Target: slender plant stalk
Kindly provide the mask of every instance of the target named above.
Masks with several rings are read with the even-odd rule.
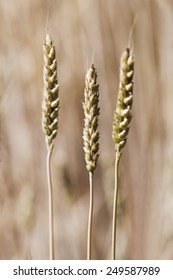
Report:
[[[50,256],[50,260],[54,260],[54,231],[53,214],[53,191],[52,186],[51,171],[51,167],[50,165],[51,161],[52,149],[48,151],[47,156],[47,175],[48,187],[49,205],[49,240]]]
[[[59,103],[59,86],[57,76],[57,63],[56,56],[55,47],[51,38],[49,34],[47,34],[43,45],[44,59],[44,71],[43,75],[44,79],[43,104],[42,102],[42,124],[43,130],[45,134],[45,138],[47,146],[47,173],[48,191],[49,225],[49,250],[50,260],[54,259],[54,236],[53,213],[53,192],[51,176],[51,157],[54,145],[54,140],[57,134],[58,128]]]
[[[115,260],[116,256],[115,254],[116,250],[116,228],[117,220],[117,216],[118,194],[118,171],[119,167],[120,155],[119,151],[116,152],[115,165],[115,186],[114,193],[113,210],[113,215],[112,232],[112,259]]]
[[[90,260],[91,258],[91,250],[92,246],[91,242],[92,232],[92,228],[93,212],[93,205],[94,207],[93,202],[94,204],[93,197],[93,173],[91,172],[89,172],[89,176],[90,192],[90,202],[89,209],[88,226],[88,232],[87,249],[87,260]]]
[[[99,156],[98,152],[99,148],[99,143],[98,118],[100,109],[98,105],[99,101],[99,86],[97,83],[97,73],[93,63],[89,69],[88,69],[85,80],[84,101],[83,103],[84,115],[83,143],[83,147],[85,154],[86,167],[89,173],[90,197],[89,209],[88,226],[87,250],[87,259],[90,260],[91,258],[92,231],[93,211],[93,174],[95,169],[97,165],[97,160]]]
[[[120,79],[118,97],[116,109],[114,113],[114,117],[112,137],[115,144],[115,149],[116,153],[115,158],[115,186],[114,195],[113,210],[112,233],[112,259],[115,260],[116,258],[116,233],[117,217],[118,195],[118,176],[119,164],[122,152],[122,150],[126,143],[129,130],[129,126],[132,118],[131,111],[133,100],[133,85],[134,63],[134,56],[133,51],[128,47],[122,54],[120,64]]]

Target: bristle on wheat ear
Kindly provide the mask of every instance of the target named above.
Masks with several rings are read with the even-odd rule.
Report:
[[[57,134],[58,126],[59,103],[59,86],[57,76],[57,64],[55,47],[51,38],[49,34],[47,34],[43,45],[44,61],[44,69],[43,73],[44,85],[43,95],[42,112],[42,125],[45,136],[48,149],[51,150],[53,147],[53,141]]]
[[[83,140],[83,147],[85,154],[86,167],[89,172],[93,173],[97,165],[97,160],[99,156],[98,152],[99,148],[99,141],[98,120],[100,109],[98,105],[99,101],[99,86],[97,83],[97,73],[95,68],[93,64],[92,64],[90,68],[88,69],[85,80],[84,100],[83,104],[84,114],[84,119]]]
[[[121,154],[122,150],[126,143],[129,130],[129,125],[131,121],[132,115],[131,116],[131,111],[133,100],[133,86],[134,64],[134,55],[132,50],[128,48],[122,53],[122,54],[120,62],[120,77],[119,88],[117,104],[116,109],[114,113],[113,129],[112,136],[113,140],[115,143],[115,150]]]

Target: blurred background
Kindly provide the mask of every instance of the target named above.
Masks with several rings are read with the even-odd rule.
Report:
[[[114,186],[114,145],[112,139],[112,128],[113,112],[115,108],[119,81],[119,60],[122,52],[128,44],[129,36],[135,17],[137,18],[133,33],[133,42],[136,62],[135,66],[133,116],[128,140],[120,162],[120,185],[118,214],[117,259],[173,259],[173,0],[167,0],[55,0],[50,1],[40,0],[21,1],[15,0],[0,0],[0,154],[0,259],[48,259],[48,214],[46,166],[46,145],[41,126],[41,109],[43,85],[43,58],[42,47],[46,29],[50,32],[56,46],[58,66],[58,77],[60,85],[60,106],[59,129],[52,158],[52,170],[54,194],[55,230],[55,243],[56,259],[86,259],[86,248],[89,196],[88,174],[85,165],[82,143],[83,115],[82,105],[85,74],[93,59],[98,71],[98,80],[100,87],[100,104],[101,110],[99,126],[100,132],[100,156],[94,178],[94,209],[92,259],[111,259],[112,210]]]

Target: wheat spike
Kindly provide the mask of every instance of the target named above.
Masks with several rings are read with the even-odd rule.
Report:
[[[58,126],[59,103],[59,86],[57,76],[57,64],[55,47],[51,38],[49,34],[46,34],[46,37],[43,45],[44,61],[44,68],[43,72],[44,82],[43,101],[42,106],[42,124],[43,130],[45,133],[46,141],[48,149],[51,150],[53,147],[53,141],[57,134]]]
[[[97,73],[95,68],[93,64],[92,64],[90,68],[88,69],[85,80],[84,100],[83,104],[84,114],[84,120],[83,139],[83,143],[84,147],[83,147],[85,154],[86,167],[88,171],[93,173],[96,167],[99,154],[98,155],[99,146],[99,142],[98,119],[100,109],[98,105],[99,99],[99,86],[97,83]]]
[[[115,148],[118,153],[121,154],[122,150],[126,143],[129,130],[129,125],[132,117],[131,112],[132,105],[133,99],[133,85],[134,63],[134,55],[132,50],[128,48],[122,53],[122,54],[120,62],[120,77],[119,88],[117,104],[116,109],[114,113],[114,117],[113,128],[112,137],[115,143]]]

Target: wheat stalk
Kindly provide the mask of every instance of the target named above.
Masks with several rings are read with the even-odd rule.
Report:
[[[115,184],[114,197],[113,212],[112,235],[112,259],[115,260],[116,256],[116,227],[117,211],[118,189],[118,175],[119,163],[122,152],[122,150],[126,143],[129,130],[129,127],[132,116],[131,111],[133,99],[133,85],[134,63],[134,56],[133,51],[128,47],[122,54],[120,62],[120,77],[118,97],[116,108],[114,115],[113,128],[112,137],[115,144],[116,155],[115,160]]]
[[[93,209],[93,174],[96,167],[99,154],[98,155],[99,145],[99,141],[98,120],[100,109],[98,105],[99,101],[99,86],[97,83],[97,73],[95,68],[93,63],[89,69],[88,69],[85,80],[84,101],[83,103],[84,115],[83,143],[83,147],[85,155],[86,167],[89,173],[90,197],[90,198],[88,225],[87,251],[87,259],[90,260],[91,258],[91,247],[92,231]]]
[[[57,76],[57,64],[55,47],[51,38],[49,34],[46,34],[45,40],[43,45],[44,65],[43,77],[44,81],[43,101],[42,106],[42,125],[46,140],[48,153],[47,154],[47,176],[48,184],[49,206],[49,241],[50,259],[54,259],[54,236],[53,215],[53,193],[51,175],[51,170],[50,165],[52,152],[54,143],[53,142],[57,134],[58,126],[59,102],[59,86]]]

